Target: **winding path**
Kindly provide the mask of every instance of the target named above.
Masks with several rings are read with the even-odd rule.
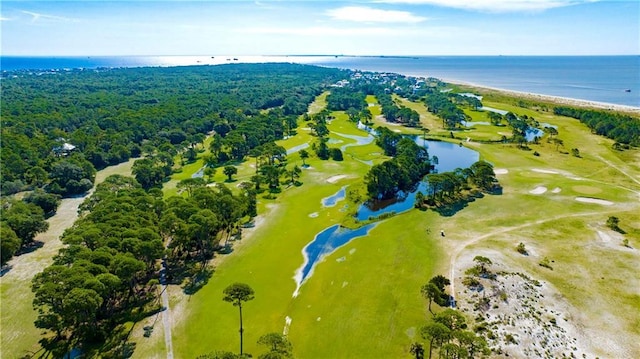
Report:
[[[565,215],[566,216],[556,216],[522,224],[517,226],[506,227],[474,238],[468,241],[459,244],[455,246],[452,252],[450,262],[450,267],[451,295],[455,301],[456,296],[455,287],[455,275],[456,261],[461,252],[466,248],[483,240],[499,234],[502,234],[532,226],[539,225],[544,223],[561,219],[606,214],[619,212],[619,208],[618,210],[599,211]]]

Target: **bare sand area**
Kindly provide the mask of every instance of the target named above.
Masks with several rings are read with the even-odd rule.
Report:
[[[588,108],[602,110],[608,110],[633,114],[637,115],[640,114],[640,107],[627,106],[602,102],[569,98],[565,97],[539,94],[498,88],[471,83],[457,80],[443,79],[445,82],[467,86],[486,92],[488,90],[508,96],[541,102],[549,102],[557,104],[583,108]]]
[[[601,205],[610,206],[614,204],[613,202],[606,200],[594,198],[586,197],[576,197],[575,200],[580,202],[587,203],[599,204]]]
[[[547,191],[547,187],[542,186],[538,186],[528,192],[531,194],[537,195],[545,193]]]
[[[496,350],[493,357],[540,358],[564,358],[595,357],[596,350],[591,345],[591,341],[574,318],[575,310],[552,285],[532,277],[527,273],[519,271],[514,272],[496,261],[501,255],[491,251],[484,251],[480,254],[494,259],[494,264],[489,267],[489,271],[493,274],[493,278],[480,278],[481,287],[467,287],[461,283],[462,277],[455,278],[462,289],[458,291],[457,306],[462,312],[476,318],[476,326],[487,333],[488,344]],[[470,254],[460,256],[458,264],[459,273],[475,265]]]
[[[493,170],[496,175],[502,175],[507,174],[509,173],[508,169],[497,168]]]
[[[340,180],[348,177],[348,175],[336,175],[331,177],[326,180],[328,183],[332,183],[333,184],[339,181]]]

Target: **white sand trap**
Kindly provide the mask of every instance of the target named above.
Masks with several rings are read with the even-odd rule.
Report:
[[[336,261],[338,262],[342,262],[346,261],[346,257],[342,256],[344,257],[337,258]]]
[[[399,133],[402,131],[398,129],[394,129],[393,131]]]
[[[285,325],[283,331],[283,335],[286,336],[288,335],[290,325],[291,325],[292,320],[293,319],[288,316],[286,316],[285,319]]]
[[[597,233],[598,236],[601,241],[607,243],[607,242],[611,242],[611,236],[607,233],[598,230]]]
[[[509,173],[508,169],[494,169],[494,173],[497,175],[500,175]]]
[[[356,252],[356,248],[353,248],[349,250],[349,254],[352,255]]]
[[[613,202],[601,199],[585,197],[576,197],[575,200],[580,202],[589,203],[599,204],[601,205],[610,206],[614,204]]]
[[[539,169],[535,169],[535,168],[531,170],[534,172],[550,174],[559,174],[559,172],[551,170]]]
[[[557,187],[555,188],[550,192],[555,193],[559,193],[561,192],[561,188]]]
[[[327,182],[332,183],[332,184],[335,183],[341,179],[348,177],[347,175],[335,175],[337,176],[333,176],[327,179]]]
[[[534,194],[537,195],[545,193],[547,190],[547,188],[543,186],[539,186],[533,189],[534,190],[529,191],[530,194]]]
[[[308,217],[312,218],[316,218],[320,215],[319,214],[318,212],[313,212],[314,213],[310,213],[308,216]]]

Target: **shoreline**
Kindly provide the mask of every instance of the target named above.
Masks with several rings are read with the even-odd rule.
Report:
[[[458,80],[448,79],[440,79],[447,83],[469,87],[481,90],[487,90],[510,96],[532,100],[546,102],[550,102],[565,105],[602,110],[607,110],[627,113],[640,114],[640,107],[616,104],[603,102],[550,95],[521,91],[498,88],[475,83]]]

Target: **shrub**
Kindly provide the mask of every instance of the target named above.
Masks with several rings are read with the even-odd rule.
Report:
[[[552,265],[551,267],[550,260],[546,257],[544,257],[539,263],[540,266],[553,270]]]
[[[524,255],[528,255],[528,253],[525,247],[524,243],[520,242],[517,246],[516,248],[517,252]]]
[[[342,151],[338,148],[332,148],[328,151],[330,151],[330,157],[335,161],[343,161],[343,155]]]

